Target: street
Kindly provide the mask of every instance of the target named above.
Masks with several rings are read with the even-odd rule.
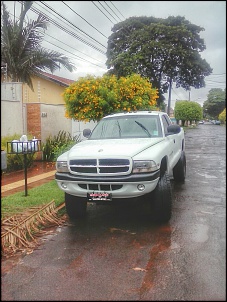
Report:
[[[32,253],[25,256],[11,269],[2,275],[2,301],[93,301],[102,300],[117,301],[121,300],[130,301],[226,301],[226,126],[206,124],[199,125],[194,129],[187,129],[185,135],[187,168],[185,184],[176,184],[172,179],[173,195],[173,206],[172,217],[168,224],[158,225],[153,223],[146,207],[136,204],[130,204],[118,207],[89,205],[86,220],[73,222],[67,221],[63,226],[55,228],[54,232],[42,238],[42,242]]]

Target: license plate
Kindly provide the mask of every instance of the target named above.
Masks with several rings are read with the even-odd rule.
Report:
[[[107,201],[111,201],[112,199],[112,195],[111,193],[101,192],[94,192],[90,193],[87,193],[87,197],[89,201],[94,201],[98,200]]]

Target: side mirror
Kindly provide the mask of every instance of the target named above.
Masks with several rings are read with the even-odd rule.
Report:
[[[167,135],[176,134],[180,132],[181,131],[181,127],[178,125],[177,125],[173,124],[175,125],[170,125],[167,127],[167,131],[168,131]]]
[[[91,130],[87,128],[88,129],[84,129],[83,132],[83,136],[87,138],[91,135]]]

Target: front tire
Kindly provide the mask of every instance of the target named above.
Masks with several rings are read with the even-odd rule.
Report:
[[[161,176],[156,188],[155,189],[152,193],[151,206],[152,214],[155,221],[156,222],[161,223],[165,223],[169,221],[171,217],[172,213],[172,189],[169,176],[166,171],[162,176]]]
[[[87,205],[87,201],[86,198],[78,197],[65,193],[65,201],[66,211],[69,217],[69,218],[73,220],[77,218],[81,218],[85,216],[86,214]]]
[[[186,171],[186,158],[185,153],[186,152],[182,151],[181,156],[179,160],[173,169],[173,176],[175,181],[179,182],[183,182],[185,181]]]

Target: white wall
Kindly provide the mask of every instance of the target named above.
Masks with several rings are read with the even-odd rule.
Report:
[[[27,127],[26,104],[22,104],[22,83],[1,83],[1,136],[5,136],[17,134],[19,135],[18,140],[23,134],[27,134]],[[60,104],[61,105],[45,104],[41,104],[41,141],[44,142],[49,135],[53,136],[58,134],[60,130],[61,131],[65,131],[70,133],[72,137],[78,137],[82,140],[84,139],[83,134],[83,130],[86,128],[90,128],[92,131],[96,124],[97,123],[92,121],[86,123],[72,120],[65,117],[65,106]]]
[[[57,105],[41,104],[41,140],[44,142],[49,135],[53,136],[58,134],[60,130],[61,131],[64,131],[69,132],[72,136],[71,129],[71,119],[67,119],[64,115],[65,113],[65,109],[64,105]]]
[[[59,131],[65,131],[70,133],[72,137],[77,137],[82,140],[86,138],[83,137],[83,131],[85,128],[89,128],[92,130],[96,124],[96,123],[92,121],[86,123],[72,120],[65,117],[65,106],[63,105],[59,105],[41,104],[41,140],[44,142],[49,135],[54,136],[54,135],[58,135]]]
[[[25,134],[26,130],[25,128],[26,124],[26,120],[25,111],[22,101],[22,83],[16,83],[12,82],[10,83],[1,83],[1,136],[8,136],[16,134],[20,135]]]

